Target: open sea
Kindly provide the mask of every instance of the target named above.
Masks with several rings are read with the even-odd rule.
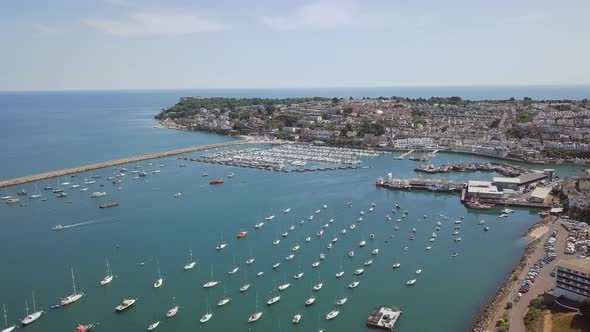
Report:
[[[519,259],[526,240],[521,236],[538,218],[536,210],[518,209],[506,219],[498,219],[499,211],[470,211],[460,204],[457,195],[414,191],[404,192],[375,188],[374,180],[391,172],[396,177],[414,177],[415,162],[394,160],[395,153],[362,160],[366,169],[288,174],[191,162],[182,162],[172,157],[126,165],[130,172],[140,166],[149,176],[135,180],[131,173],[116,185],[106,179],[119,171],[107,169],[0,190],[3,196],[25,188],[30,194],[40,192],[46,200],[22,198],[26,206],[0,204],[0,247],[2,270],[0,277],[0,301],[7,306],[9,323],[25,318],[25,300],[32,310],[31,290],[35,291],[37,308],[46,311],[40,320],[25,328],[29,331],[74,331],[77,323],[99,323],[96,331],[144,331],[154,320],[162,321],[157,331],[203,330],[220,331],[365,331],[364,321],[376,304],[398,306],[403,312],[395,331],[467,331],[476,315]],[[211,91],[0,93],[1,179],[152,152],[226,141],[224,136],[154,128],[153,115],[183,95],[276,96],[303,95],[301,91]],[[75,272],[77,290],[86,294],[79,302],[55,310],[49,307],[72,292],[71,267]],[[479,161],[487,159],[465,155],[438,153],[434,164]],[[494,173],[465,173],[444,175],[456,180],[490,179]],[[375,260],[358,279],[360,285],[352,290],[346,286],[354,280],[353,272],[371,258]],[[126,296],[139,299],[134,307],[120,315],[113,310]],[[276,285],[291,282],[278,303],[268,307],[266,301],[275,294]],[[334,308],[336,299],[349,297],[336,319],[327,322],[325,315]],[[70,187],[94,176],[100,176],[86,193]],[[115,278],[109,286],[98,283],[106,275],[105,259],[109,260]],[[256,297],[264,316],[254,324],[247,324],[248,316],[256,311]],[[560,176],[578,173],[579,166],[555,166]],[[198,265],[191,271],[183,271],[191,248]],[[165,311],[172,306],[173,300],[182,307],[174,318],[164,318]],[[62,187],[69,196],[59,199],[45,186]],[[460,242],[453,242],[454,220],[461,220]],[[253,224],[271,214],[277,217],[256,231]],[[157,261],[165,284],[159,289],[152,288],[157,276]],[[435,242],[428,242],[438,220],[444,223]],[[198,322],[207,311],[206,302],[214,316],[206,325]],[[117,201],[121,206],[100,210],[97,205]],[[212,279],[221,281],[215,288],[205,289],[202,284]],[[303,302],[315,292],[317,302],[307,308]],[[291,261],[284,259],[295,245],[301,246]],[[304,315],[299,326],[290,323],[296,312]],[[225,176],[225,184],[210,186],[208,181]],[[311,266],[322,252],[327,256],[316,269]],[[217,307],[217,302],[226,296],[232,299],[225,307]],[[106,191],[106,197],[90,198],[93,191]],[[253,285],[246,293],[238,292],[245,281]],[[222,252],[214,249],[222,240],[229,244]],[[312,91],[305,95],[337,95],[329,92]],[[58,223],[68,227],[58,232],[50,229]],[[478,222],[483,219],[491,230],[486,233]],[[248,231],[248,237],[236,239],[238,231]],[[330,250],[325,247],[336,236],[338,240]],[[305,272],[302,279],[292,279],[297,271]],[[321,281],[324,286],[316,292],[311,288]],[[338,280],[334,274],[341,269],[346,273]],[[365,212],[363,222],[356,222],[361,210]],[[412,228],[416,228],[416,240],[409,239]],[[408,287],[405,281],[416,278],[416,284]],[[244,263],[249,257],[257,259],[250,266]],[[367,240],[364,249],[357,246],[360,240]],[[396,261],[402,264],[398,270],[391,267]],[[236,266],[240,268],[236,274],[227,274]],[[405,209],[409,212],[407,219],[400,216]],[[372,202],[376,204],[374,212],[368,212]],[[321,238],[315,235],[327,225]],[[276,270],[271,267],[274,262],[282,263]],[[276,247],[271,243],[279,237],[281,241]],[[356,251],[353,258],[347,257],[350,250]],[[378,247],[379,255],[370,255]],[[343,97],[353,92],[341,91]],[[290,206],[289,214],[281,212]],[[393,209],[396,202],[402,209]]]

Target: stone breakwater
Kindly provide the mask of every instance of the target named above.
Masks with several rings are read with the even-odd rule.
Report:
[[[518,283],[518,277],[524,270],[530,258],[535,252],[537,245],[541,243],[542,239],[540,238],[533,241],[524,249],[524,253],[519,262],[512,270],[508,277],[499,288],[495,294],[487,304],[483,306],[478,317],[472,325],[472,332],[482,332],[486,331],[486,327],[490,325],[491,321],[499,310],[503,308],[511,291]]]
[[[178,155],[217,148],[246,144],[267,143],[267,142],[241,140],[207,145],[186,148],[167,151],[136,156],[115,160],[59,170],[42,173],[33,175],[10,179],[0,181],[0,188],[8,187],[41,180],[57,177],[104,168],[106,168],[140,161]]]

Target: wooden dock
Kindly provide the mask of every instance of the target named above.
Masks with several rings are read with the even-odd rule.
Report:
[[[136,162],[140,161],[190,153],[212,149],[245,144],[258,144],[269,143],[269,142],[242,140],[213,144],[186,148],[167,151],[136,156],[103,162],[82,166],[47,172],[33,175],[10,179],[0,181],[0,188],[10,187],[22,184],[51,178],[58,177],[105,168]]]

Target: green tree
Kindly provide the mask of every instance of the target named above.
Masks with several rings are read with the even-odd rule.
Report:
[[[338,104],[340,100],[338,97],[333,97],[332,100],[332,104]]]

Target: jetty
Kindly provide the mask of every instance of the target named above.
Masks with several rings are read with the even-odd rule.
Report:
[[[390,308],[382,306],[377,306],[374,310],[369,316],[366,322],[367,326],[381,329],[391,331],[393,331],[396,323],[400,316],[402,312],[398,309],[394,307]]]
[[[82,166],[53,171],[32,175],[10,179],[0,181],[0,188],[10,187],[26,183],[58,177],[105,168],[146,160],[161,158],[170,156],[179,155],[218,148],[220,148],[245,144],[259,144],[270,143],[266,141],[244,140],[238,140],[227,142],[191,147],[135,156],[121,159],[108,161]]]
[[[411,150],[409,151],[408,151],[394,158],[394,159],[398,160],[402,160],[408,155],[414,152],[416,150]]]

